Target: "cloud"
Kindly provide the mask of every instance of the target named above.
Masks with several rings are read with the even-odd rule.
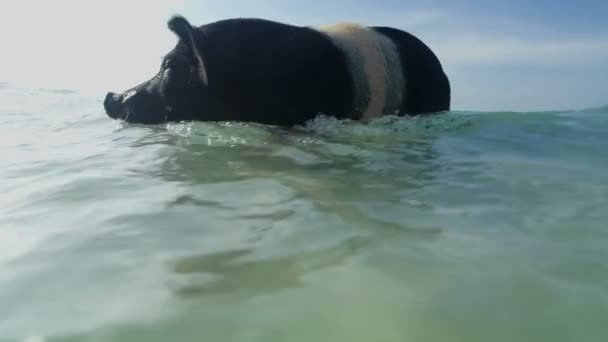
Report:
[[[422,9],[390,13],[385,13],[379,21],[398,27],[415,34],[428,43],[447,65],[514,65],[527,66],[534,65],[546,67],[557,66],[571,66],[599,64],[608,64],[608,32],[598,32],[594,34],[585,34],[556,32],[547,28],[511,18],[458,13],[439,10]]]
[[[608,59],[608,36],[570,38],[561,40],[528,39],[520,37],[473,33],[467,35],[454,37],[436,44],[438,53],[443,56],[447,64],[458,65],[521,65],[526,66],[535,65],[545,67],[571,67],[575,66],[605,64]]]

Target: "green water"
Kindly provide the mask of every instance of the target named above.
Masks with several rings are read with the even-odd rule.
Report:
[[[0,341],[381,341],[608,341],[608,108],[571,112],[521,113],[453,113],[427,118],[409,119],[383,118],[368,125],[320,119],[294,131],[235,123],[188,123],[151,127],[124,125],[105,118],[99,99],[72,92],[18,89],[2,85],[0,93]]]

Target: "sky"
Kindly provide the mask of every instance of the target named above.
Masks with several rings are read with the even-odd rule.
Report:
[[[302,25],[324,25],[339,21],[353,21],[368,25],[393,26],[415,34],[431,47],[440,59],[452,85],[452,107],[456,110],[491,111],[521,111],[581,109],[608,104],[608,1],[602,0],[555,1],[483,0],[440,1],[436,0],[348,0],[329,1],[271,0],[250,1],[204,0],[53,0],[0,0],[0,81],[40,88],[71,89],[102,94],[106,91],[121,91],[155,74],[159,67],[162,56],[176,45],[176,37],[167,29],[166,22],[174,14],[184,15],[194,24],[199,25],[230,17],[259,17]]]

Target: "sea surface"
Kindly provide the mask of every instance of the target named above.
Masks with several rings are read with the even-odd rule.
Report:
[[[25,89],[0,83],[0,341],[111,341],[303,341],[393,342],[452,341],[539,341],[608,342],[608,107],[574,111],[521,113],[509,112],[453,112],[425,118],[384,117],[367,125],[322,117],[292,130],[242,123],[183,123],[155,126],[128,125],[105,117],[100,97],[62,90]]]

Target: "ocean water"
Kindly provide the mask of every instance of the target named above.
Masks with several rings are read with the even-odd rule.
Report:
[[[426,341],[608,341],[608,107],[577,111],[522,113],[455,112],[426,118],[381,118],[368,125],[322,118],[293,130],[239,123],[183,123],[149,127],[119,123],[105,117],[100,98],[75,92],[26,89],[0,84],[0,341]]]

